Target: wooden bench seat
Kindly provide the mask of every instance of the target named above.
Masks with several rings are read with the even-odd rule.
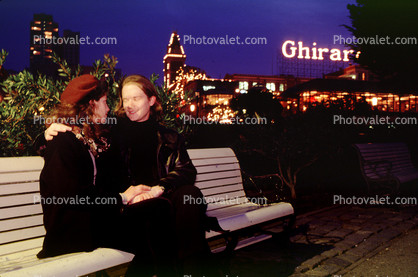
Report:
[[[411,160],[409,151],[405,143],[366,143],[364,144],[356,144],[354,145],[359,155],[361,171],[367,183],[368,189],[370,191],[370,182],[394,184],[392,192],[396,192],[402,183],[418,180],[418,169],[413,166]]]
[[[40,251],[45,233],[43,222],[41,205],[33,199],[39,199],[39,175],[45,161],[40,157],[14,157],[12,158],[0,158],[0,276],[4,277],[9,276],[80,276],[129,262],[134,258],[132,254],[113,249],[101,248],[91,252],[75,253],[41,260],[36,258],[36,254]],[[292,206],[288,203],[277,203],[270,205],[257,205],[249,201],[243,188],[240,166],[234,152],[228,148],[218,148],[216,149],[193,149],[188,151],[198,173],[195,185],[201,189],[208,204],[208,215],[217,217],[222,228],[233,233],[238,230],[276,219],[292,216],[294,212]],[[223,235],[220,233],[211,231],[206,234],[208,239]],[[241,246],[249,245],[266,237],[241,242]]]

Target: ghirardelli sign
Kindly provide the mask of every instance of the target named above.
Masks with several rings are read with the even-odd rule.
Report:
[[[313,47],[304,46],[302,41],[299,41],[295,47],[295,41],[288,40],[283,43],[282,48],[282,53],[284,57],[289,58],[307,59],[318,60],[324,60],[324,53],[329,53],[329,59],[333,61],[338,61],[349,62],[349,55],[354,53],[354,50],[342,50],[335,48],[331,49],[327,48],[320,48],[316,46],[316,42],[313,43]],[[356,58],[360,54],[360,50],[356,54]]]

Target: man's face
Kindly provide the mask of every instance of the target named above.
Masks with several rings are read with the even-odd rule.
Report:
[[[144,93],[142,89],[138,87],[135,83],[128,83],[123,87],[122,92],[122,96],[123,106],[126,114],[128,118],[132,121],[142,122],[148,120],[150,113],[150,109],[154,104],[156,100],[156,96],[149,97]]]

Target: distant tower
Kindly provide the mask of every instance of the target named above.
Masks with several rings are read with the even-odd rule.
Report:
[[[185,65],[186,56],[183,48],[180,44],[180,37],[175,30],[171,35],[170,41],[167,47],[167,52],[163,59],[164,67],[164,81],[167,87],[169,87],[175,82],[177,74],[176,72],[178,71],[180,67],[184,67]]]
[[[62,46],[62,55],[64,60],[66,60],[69,66],[77,66],[80,62],[80,46],[79,42],[80,32],[74,32],[68,29],[63,31],[63,38],[70,42],[72,40],[77,43],[64,43]]]
[[[42,13],[40,14],[34,14],[33,20],[30,24],[30,67],[33,73],[36,73],[37,71],[41,71],[45,74],[50,75],[54,74],[52,58],[52,51],[57,52],[58,46],[52,43],[53,41],[53,37],[58,38],[58,23],[53,22],[53,16]]]

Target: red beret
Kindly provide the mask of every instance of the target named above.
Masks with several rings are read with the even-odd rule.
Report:
[[[76,104],[98,86],[100,82],[97,78],[92,75],[88,74],[84,74],[71,80],[60,97],[61,103],[66,104]]]

